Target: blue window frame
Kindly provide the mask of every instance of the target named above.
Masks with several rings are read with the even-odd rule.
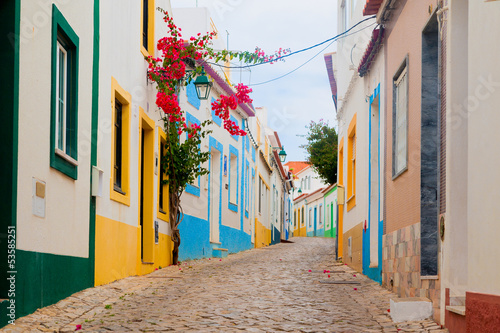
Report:
[[[188,101],[192,106],[199,110],[201,105],[201,102],[197,95],[196,89],[194,83],[195,82],[192,82],[188,84],[186,88],[186,93]]]
[[[238,201],[239,181],[238,182],[239,176],[239,172],[238,168],[239,160],[239,153],[238,149],[231,145],[229,145],[229,162],[228,193],[228,208],[233,211],[237,212]]]
[[[216,115],[212,107],[211,111],[212,115],[212,121],[217,125],[220,127],[222,126],[222,119]],[[211,103],[212,103],[216,101],[217,100],[213,97],[212,96]]]
[[[239,122],[235,117],[231,115],[230,118],[231,121],[235,122],[237,126],[239,126]],[[231,137],[237,141],[239,140],[239,136],[238,135],[234,135]]]
[[[186,188],[186,192],[193,195],[200,197],[200,188],[201,178],[202,177],[198,176],[197,181],[197,186],[192,184],[187,184]],[[191,124],[195,124],[200,125],[200,121],[189,113],[187,111],[186,114],[186,121],[188,125]],[[186,136],[187,138],[187,133]]]

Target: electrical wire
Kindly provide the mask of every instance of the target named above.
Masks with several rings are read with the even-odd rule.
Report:
[[[306,48],[284,55],[272,60],[265,61],[260,63],[252,64],[241,66],[231,66],[221,65],[216,63],[210,62],[206,63],[214,65],[224,68],[246,68],[253,67],[265,64],[272,62],[303,52],[307,51],[322,45],[331,41],[334,41],[343,36],[348,34],[354,28],[362,23],[371,19],[376,18],[376,15],[364,19],[360,21],[347,30],[342,33],[335,36],[322,42]],[[360,31],[364,29],[358,30]]]
[[[321,50],[311,58],[301,65],[293,70],[279,77],[263,82],[252,84],[247,85],[249,86],[256,86],[265,84],[278,80],[287,76],[293,73],[301,68],[321,54],[336,41],[341,37],[338,37],[338,39],[334,40],[324,48]],[[376,22],[374,22],[374,23],[354,32],[350,34],[344,36],[342,37],[346,37],[352,35],[370,27],[376,24]]]

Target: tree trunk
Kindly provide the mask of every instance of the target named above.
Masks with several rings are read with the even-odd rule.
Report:
[[[181,243],[180,234],[178,227],[181,221],[180,206],[180,196],[176,193],[169,193],[169,199],[170,203],[169,208],[169,212],[171,231],[171,237],[173,242],[172,259],[172,264],[177,266],[178,262],[179,247]]]

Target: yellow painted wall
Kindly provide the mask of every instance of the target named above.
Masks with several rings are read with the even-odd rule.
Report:
[[[160,266],[165,267],[172,263],[171,253],[172,249],[172,242],[170,236],[166,235],[160,233],[159,244],[154,244],[154,264],[142,264],[140,256],[140,239],[141,233],[139,227],[135,227],[97,215],[96,220],[95,259],[95,285],[102,285],[128,276],[148,274]]]
[[[339,205],[338,214],[339,214],[338,219],[338,225],[337,229],[338,239],[338,255],[339,259],[342,258],[343,254],[343,238],[344,240],[343,233],[343,213],[344,205]]]
[[[271,243],[271,230],[266,228],[261,224],[257,218],[255,220],[255,228],[256,232],[255,239],[255,247],[258,248],[262,247],[267,246]]]
[[[362,222],[357,225],[344,233],[343,238],[343,262],[359,272],[362,272],[363,267],[362,264],[363,230],[363,224]],[[348,238],[352,236],[352,247],[351,256],[348,255]]]

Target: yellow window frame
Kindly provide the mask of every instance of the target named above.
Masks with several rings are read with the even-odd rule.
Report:
[[[347,211],[350,211],[356,204],[356,155],[355,157],[356,152],[354,152],[353,147],[356,143],[356,126],[357,118],[355,113],[349,125],[348,131],[347,156],[347,182],[346,186],[347,190]]]
[[[169,214],[168,216],[169,208],[169,188],[167,184],[162,184],[162,175],[161,158],[162,160],[161,151],[161,146],[166,144],[166,134],[162,128],[158,127],[158,184],[157,199],[158,197],[157,204],[157,214],[158,218],[166,222],[169,222]],[[160,188],[163,187],[163,206],[164,210],[161,212],[160,205]]]
[[[119,85],[117,80],[112,76],[111,81],[112,90],[111,93],[111,105],[112,115],[111,124],[115,124],[115,101],[118,100],[122,105],[122,185],[122,189],[125,194],[120,193],[114,189],[114,180],[115,171],[114,167],[115,163],[115,154],[111,153],[111,167],[110,190],[110,199],[125,205],[130,206],[130,139],[131,114],[131,95]],[[116,148],[115,135],[115,126],[111,125],[111,143],[112,147],[111,151],[114,152]]]
[[[148,34],[147,49],[143,45],[143,32],[144,32],[143,28],[144,8],[142,0],[141,3],[141,10],[140,29],[141,33],[140,34],[140,48],[141,52],[145,57],[154,55],[155,43],[154,33],[155,31],[154,27],[155,23],[154,16],[155,18],[155,0],[148,0]]]

